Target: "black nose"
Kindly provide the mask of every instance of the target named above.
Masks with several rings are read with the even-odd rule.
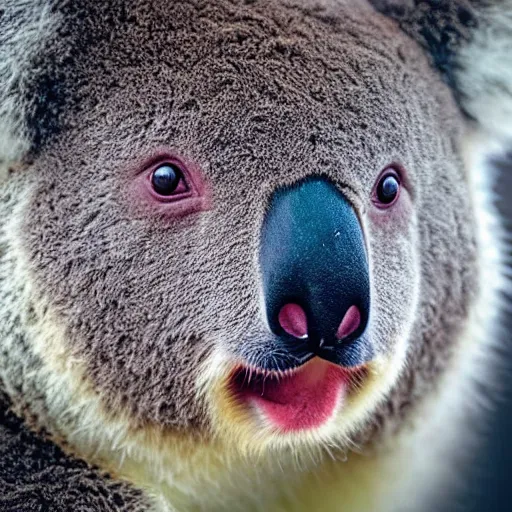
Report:
[[[317,355],[338,364],[349,366],[360,364],[369,358],[369,349],[363,335],[368,322],[370,303],[370,288],[368,262],[361,225],[354,210],[343,194],[328,180],[321,178],[311,178],[292,187],[278,190],[273,196],[263,224],[260,252],[260,261],[266,310],[269,325],[288,353],[303,361],[310,354]]]

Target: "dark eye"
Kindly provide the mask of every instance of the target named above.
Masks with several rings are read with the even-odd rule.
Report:
[[[400,178],[396,171],[390,170],[382,175],[378,183],[376,191],[376,195],[377,203],[381,206],[390,206],[397,200],[400,190]]]
[[[184,180],[183,174],[179,167],[175,164],[169,163],[161,165],[154,170],[151,176],[151,183],[153,188],[156,193],[162,196],[170,196],[176,193],[183,192],[186,187]]]

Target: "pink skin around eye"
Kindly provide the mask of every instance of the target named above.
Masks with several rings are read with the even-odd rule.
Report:
[[[372,222],[384,229],[387,226],[395,232],[408,226],[413,213],[413,209],[410,192],[409,183],[406,171],[400,165],[389,165],[381,174],[375,184],[371,198],[372,206],[369,210],[369,216]],[[377,189],[378,185],[383,178],[389,174],[393,174],[393,170],[398,177],[400,185],[399,192],[395,200],[388,205],[384,205],[379,202],[377,195]]]
[[[174,155],[167,151],[159,151],[137,168],[133,187],[137,202],[150,214],[164,215],[173,218],[181,217],[193,213],[210,209],[210,199],[207,187],[198,166]],[[156,192],[151,181],[153,172],[161,166],[167,164],[172,164],[179,168],[183,176],[174,193],[168,196],[161,195]]]

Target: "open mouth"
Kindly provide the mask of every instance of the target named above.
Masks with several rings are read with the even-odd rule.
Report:
[[[340,408],[353,388],[362,382],[367,372],[365,367],[353,368],[343,368],[318,358],[314,359],[297,369],[280,373],[240,366],[233,371],[230,381],[230,390],[237,401],[243,405],[252,408],[274,427],[286,432],[305,430],[318,428],[330,420]]]

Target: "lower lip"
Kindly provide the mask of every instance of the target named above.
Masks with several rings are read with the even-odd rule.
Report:
[[[285,432],[293,432],[316,429],[324,425],[332,418],[342,405],[348,393],[357,371],[344,369],[322,360],[315,358],[304,366],[288,375],[265,374],[257,373],[245,367],[238,368],[233,372],[231,380],[231,390],[238,402],[255,408],[271,426]]]

